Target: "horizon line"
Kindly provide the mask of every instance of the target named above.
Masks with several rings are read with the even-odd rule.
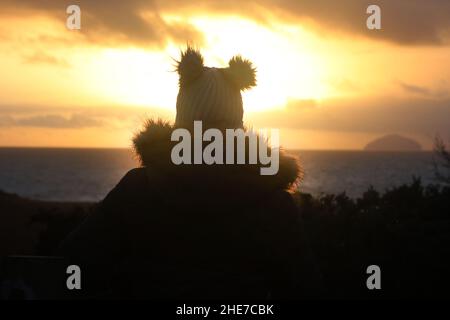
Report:
[[[100,147],[78,146],[4,146],[0,145],[0,149],[62,149],[95,150],[132,150],[132,147]],[[284,148],[280,148],[284,150],[297,151],[314,151],[318,152],[323,151],[349,152],[369,152],[367,153],[374,152],[431,152],[435,150],[431,149],[426,149],[424,148],[420,150],[366,150],[362,148],[360,149],[321,149],[299,148]]]

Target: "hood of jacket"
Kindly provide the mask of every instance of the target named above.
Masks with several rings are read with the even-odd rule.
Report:
[[[207,189],[246,190],[250,189],[269,192],[283,190],[293,190],[298,184],[301,178],[301,169],[297,158],[288,154],[281,149],[279,153],[279,168],[277,173],[273,175],[261,175],[260,168],[268,166],[260,163],[256,164],[185,164],[175,165],[171,159],[172,148],[180,142],[171,140],[171,134],[175,128],[172,124],[159,120],[147,120],[142,130],[135,134],[133,141],[134,151],[142,166],[146,168],[151,183],[157,184],[162,183],[184,188],[197,187],[203,187]],[[269,146],[264,141],[266,149]],[[223,150],[225,158],[226,150]],[[248,159],[248,153],[245,158]]]

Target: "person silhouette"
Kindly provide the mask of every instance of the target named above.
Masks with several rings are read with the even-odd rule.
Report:
[[[192,130],[193,121],[202,121],[205,128],[231,129],[244,128],[241,91],[256,86],[256,71],[251,62],[238,56],[231,59],[227,68],[211,68],[204,66],[202,54],[189,46],[176,64],[179,77],[179,90],[176,106],[176,118],[174,124],[158,120],[148,120],[143,129],[133,138],[134,148],[142,166],[129,171],[82,224],[61,243],[60,252],[72,263],[81,266],[84,297],[106,298],[111,297],[173,299],[274,298],[293,298],[307,296],[309,288],[314,286],[308,273],[307,248],[301,226],[297,208],[289,192],[298,183],[301,171],[296,158],[281,152],[279,158],[279,171],[274,175],[260,175],[259,164],[211,165],[175,165],[171,160],[171,151],[174,145],[170,135],[177,127]]]

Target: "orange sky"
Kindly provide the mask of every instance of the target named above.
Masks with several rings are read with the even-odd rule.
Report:
[[[255,127],[271,127],[281,129],[281,144],[288,148],[321,149],[360,149],[373,138],[389,133],[398,133],[415,138],[426,148],[430,147],[433,135],[438,132],[445,136],[450,134],[450,35],[450,5],[441,1],[377,1],[382,10],[382,30],[368,31],[365,25],[366,14],[364,1],[345,0],[338,5],[331,1],[207,1],[118,1],[78,1],[82,14],[82,26],[80,31],[68,30],[65,25],[67,1],[24,0],[20,2],[5,0],[0,5],[0,146],[129,147],[131,137],[146,117],[174,118],[178,79],[174,69],[174,59],[179,58],[179,51],[188,41],[201,48],[207,66],[224,66],[233,55],[242,54],[257,66],[258,87],[244,93],[245,122]]]

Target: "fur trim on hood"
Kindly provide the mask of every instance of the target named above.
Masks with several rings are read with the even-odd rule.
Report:
[[[143,129],[133,137],[133,145],[135,152],[142,166],[146,167],[151,183],[169,182],[179,187],[187,187],[191,186],[217,189],[245,190],[249,189],[270,192],[284,190],[293,190],[298,184],[301,178],[301,169],[297,158],[286,154],[283,150],[280,150],[279,159],[279,169],[276,175],[260,175],[261,164],[245,164],[221,165],[217,164],[209,165],[190,165],[184,164],[176,165],[171,162],[171,149],[180,142],[171,142],[171,134],[175,127],[169,123],[161,120],[154,120],[150,119],[145,122]]]

